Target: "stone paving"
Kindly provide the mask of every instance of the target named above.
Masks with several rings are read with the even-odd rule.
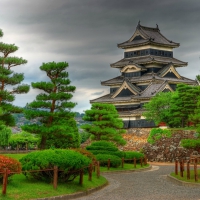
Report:
[[[86,196],[80,198],[76,198],[76,200],[200,200],[200,187],[196,187],[180,186],[173,183],[166,178],[167,174],[174,171],[174,166],[170,165],[166,166],[159,165],[153,165],[151,170],[142,172],[120,173],[115,173],[104,174],[108,181],[109,181],[109,185],[101,190]]]

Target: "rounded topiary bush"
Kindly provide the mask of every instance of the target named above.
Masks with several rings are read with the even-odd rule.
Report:
[[[113,155],[117,156],[121,158],[124,156],[124,153],[118,149],[114,143],[105,141],[95,141],[97,142],[93,142],[91,145],[86,147],[87,150],[91,152],[95,155],[100,154],[106,154]]]
[[[100,162],[100,166],[107,166],[108,164],[108,159],[110,159],[110,165],[111,167],[115,167],[115,168],[120,166],[121,162],[121,158],[118,157],[118,156],[106,154],[100,154],[96,155],[97,162],[98,161]]]
[[[126,163],[133,163],[133,159],[136,158],[137,161],[141,159],[139,158],[144,158],[144,154],[139,152],[133,151],[126,151],[124,157]]]
[[[3,178],[3,173],[5,168],[9,169],[8,170],[9,176],[14,175],[13,173],[10,174],[10,172],[13,172],[20,173],[21,171],[21,163],[18,161],[14,159],[7,156],[1,155],[0,156],[0,180],[4,179]]]
[[[91,163],[91,160],[85,156],[78,152],[72,150],[58,149],[50,149],[48,150],[39,151],[35,152],[32,152],[20,159],[20,161],[22,164],[22,169],[25,170],[45,170],[43,171],[33,172],[29,172],[23,173],[27,176],[31,176],[36,179],[41,180],[48,181],[52,181],[53,179],[53,170],[49,170],[45,171],[47,169],[53,169],[56,165],[60,171],[58,173],[58,180],[63,181],[71,181],[79,175],[79,169],[83,168],[87,166]]]

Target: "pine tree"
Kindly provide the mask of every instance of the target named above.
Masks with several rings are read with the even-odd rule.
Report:
[[[25,84],[21,84],[21,83],[24,79],[24,75],[21,73],[16,73],[10,69],[19,65],[25,64],[28,62],[25,59],[16,57],[11,57],[10,54],[16,52],[19,48],[13,44],[7,44],[0,42],[0,94],[0,106],[2,109],[3,113],[0,117],[0,121],[1,119],[5,124],[6,125],[13,126],[15,123],[13,116],[12,118],[12,113],[17,113],[22,112],[22,108],[15,106],[11,104],[15,99],[15,98],[14,94],[18,94],[27,93],[29,90],[29,86]],[[0,31],[0,37],[4,36],[3,35],[3,33],[1,29]]]
[[[32,119],[37,118],[40,122],[36,124],[27,125],[23,126],[22,129],[31,133],[39,134],[41,138],[40,147],[42,149],[48,148],[52,146],[57,148],[78,147],[80,143],[78,129],[74,118],[75,114],[71,112],[71,109],[75,107],[76,103],[68,101],[73,97],[72,93],[75,91],[76,87],[74,86],[70,86],[70,81],[68,78],[68,74],[65,69],[68,67],[68,63],[64,62],[57,62],[59,63],[52,62],[47,63],[43,63],[40,69],[45,72],[47,76],[50,80],[50,82],[37,82],[31,84],[34,89],[38,89],[43,90],[43,93],[38,94],[35,101],[34,101],[28,105],[28,109],[24,112],[27,119]]]
[[[96,141],[103,140],[110,141],[123,145],[127,142],[122,138],[122,134],[125,133],[125,130],[121,128],[123,128],[123,123],[122,119],[120,119],[116,109],[114,105],[110,104],[100,103],[93,103],[91,109],[85,111],[85,116],[84,114],[83,120],[92,122],[92,124],[86,124],[81,126],[82,129],[91,134],[92,134],[94,140],[98,140]]]
[[[200,94],[200,90],[199,87],[182,84],[178,84],[177,87],[177,95],[173,96],[172,101],[171,99],[170,116],[171,119],[170,124],[174,126],[174,125],[178,126],[177,125],[184,127],[188,125],[190,121],[189,116],[194,114],[194,111],[197,107],[198,98]]]

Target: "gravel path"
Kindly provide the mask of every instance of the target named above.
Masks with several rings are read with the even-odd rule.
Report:
[[[166,179],[166,175],[174,170],[174,166],[153,166],[151,170],[143,172],[121,173],[112,174],[112,173],[104,175],[109,182],[108,186],[101,190],[84,197],[78,198],[75,200],[200,200],[200,187],[189,187],[176,185],[168,180]]]

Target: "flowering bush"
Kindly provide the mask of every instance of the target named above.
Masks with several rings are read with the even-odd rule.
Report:
[[[0,180],[2,180],[3,176],[4,169],[7,168],[8,170],[9,176],[14,175],[10,172],[14,172],[19,173],[21,172],[21,163],[18,161],[12,158],[2,155],[0,155]]]

